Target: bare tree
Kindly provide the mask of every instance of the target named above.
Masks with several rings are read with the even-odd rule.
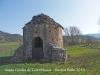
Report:
[[[99,47],[100,43],[98,39],[90,36],[88,36],[88,38],[86,40],[86,46],[90,46],[88,47],[99,49]]]
[[[70,37],[71,39],[70,33],[68,28],[66,27],[64,30],[65,34],[64,41],[64,45],[66,46],[70,44]]]
[[[87,36],[86,42],[86,46],[93,45],[93,38],[91,36]]]
[[[78,44],[79,42],[79,37],[81,34],[81,32],[79,28],[75,27],[69,27],[69,29],[71,37],[72,44]]]
[[[79,39],[81,35],[81,32],[79,28],[72,26],[74,27],[68,27],[70,28],[67,27],[64,29],[65,35],[67,38],[66,39],[68,43],[69,44],[74,45],[75,44],[79,44]]]

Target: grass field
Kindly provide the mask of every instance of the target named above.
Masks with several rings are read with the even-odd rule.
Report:
[[[53,63],[45,62],[38,60],[32,61],[34,60],[29,60],[19,63],[15,64],[11,64],[5,60],[9,59],[13,54],[14,52],[18,47],[20,45],[16,42],[9,42],[7,43],[0,43],[0,75],[100,75],[100,50],[85,48],[87,47],[77,46],[71,46],[67,48],[68,59],[66,63],[63,64],[59,63]]]

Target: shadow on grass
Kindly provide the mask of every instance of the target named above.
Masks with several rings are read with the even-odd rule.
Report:
[[[11,62],[10,60],[12,56],[8,56],[10,57],[0,57],[0,66],[4,65],[13,64],[23,64],[34,63],[32,64],[39,63],[39,64],[52,63],[50,61],[46,61],[42,59],[28,59],[21,62]]]
[[[0,57],[0,66],[2,65],[6,65],[11,63],[9,61],[12,56],[7,56],[9,57]]]
[[[25,60],[21,62],[18,63],[24,64],[29,63],[33,63],[33,64],[37,63],[41,64],[50,63],[49,61],[45,61],[44,59],[29,59]]]

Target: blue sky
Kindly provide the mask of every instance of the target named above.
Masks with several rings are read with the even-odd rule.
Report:
[[[0,0],[0,30],[3,31],[13,34],[21,34],[21,35],[23,34],[23,30],[22,29],[25,24],[31,20],[34,15],[39,15],[37,14],[43,13],[49,16],[64,27],[75,26],[79,28],[82,32],[83,34],[94,33],[98,33],[100,32],[99,25],[97,23],[100,16],[100,0]]]

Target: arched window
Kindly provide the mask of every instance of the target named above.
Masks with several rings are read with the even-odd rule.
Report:
[[[41,38],[40,37],[36,37],[34,41],[34,46],[35,48],[39,48],[43,47],[43,43]]]

